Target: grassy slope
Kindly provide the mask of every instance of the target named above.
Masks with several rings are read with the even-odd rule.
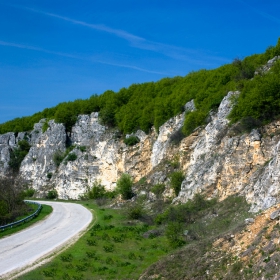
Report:
[[[188,224],[184,229],[189,230],[190,234],[186,239],[187,244],[181,249],[174,249],[169,246],[165,235],[153,238],[144,238],[143,233],[157,226],[147,226],[141,222],[128,220],[123,210],[100,208],[91,202],[84,202],[85,206],[95,211],[97,218],[95,224],[78,242],[58,256],[49,263],[19,278],[31,280],[44,279],[139,279],[140,275],[146,270],[146,276],[151,275],[163,276],[167,279],[180,279],[201,273],[210,265],[203,256],[207,250],[211,250],[212,241],[218,236],[228,233],[244,226],[244,219],[249,216],[248,211],[248,206],[243,198],[233,197],[214,205],[200,213],[199,218],[193,223]],[[217,262],[213,273],[220,273],[224,268],[222,263]],[[163,228],[162,224],[159,229]]]
[[[80,240],[49,263],[17,279],[20,279],[67,279],[137,279],[143,270],[156,261],[170,250],[166,244],[166,238],[163,236],[156,239],[147,239],[142,237],[143,232],[147,231],[147,227],[139,222],[129,222],[122,211],[110,209],[101,209],[91,202],[87,202],[84,206],[94,210],[97,216],[95,224]]]

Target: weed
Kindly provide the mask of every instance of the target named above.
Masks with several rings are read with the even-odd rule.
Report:
[[[103,248],[105,252],[109,253],[110,252],[114,252],[115,248],[116,247],[112,244],[107,244],[109,245],[104,245]]]
[[[87,239],[87,244],[90,246],[96,246],[96,240],[91,239]]]
[[[65,255],[61,255],[60,259],[64,262],[70,262],[74,259],[73,258],[72,254],[63,254]]]

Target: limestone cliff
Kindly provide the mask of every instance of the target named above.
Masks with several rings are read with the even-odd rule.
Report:
[[[167,187],[166,191],[170,196],[169,179],[164,168],[158,166],[167,165],[173,161],[177,161],[179,169],[183,171],[185,178],[182,183],[179,195],[173,199],[174,203],[188,201],[196,192],[203,192],[210,196],[217,196],[222,199],[234,193],[242,193],[252,205],[251,210],[256,211],[267,208],[279,202],[279,181],[280,161],[279,157],[280,133],[280,120],[259,129],[254,129],[248,133],[238,134],[235,126],[230,126],[227,117],[232,107],[233,96],[238,97],[239,92],[229,92],[223,100],[216,112],[211,112],[206,126],[197,128],[191,135],[176,142],[184,121],[185,112],[171,119],[159,128],[158,132],[153,129],[150,134],[146,134],[142,131],[138,131],[134,134],[140,139],[139,143],[131,147],[125,145],[117,130],[106,127],[99,123],[98,113],[79,116],[70,133],[66,134],[64,125],[49,120],[47,130],[43,131],[45,119],[36,124],[31,132],[16,133],[7,133],[0,136],[0,174],[5,174],[9,169],[10,152],[17,146],[17,142],[22,139],[27,139],[31,145],[31,149],[23,161],[20,168],[20,175],[29,181],[32,187],[36,189],[41,196],[52,187],[56,189],[60,198],[69,199],[76,199],[86,191],[87,186],[91,186],[97,179],[108,189],[114,189],[117,181],[122,173],[129,173],[137,183],[144,176],[149,184],[164,183]],[[67,147],[72,147],[71,153],[76,155],[75,159],[69,160],[65,158],[59,166],[54,160],[55,154],[66,155]],[[196,109],[192,100],[185,105],[185,111],[192,111]]]

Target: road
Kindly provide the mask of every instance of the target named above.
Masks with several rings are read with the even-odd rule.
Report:
[[[87,209],[79,204],[71,203],[39,201],[39,203],[49,205],[53,208],[53,211],[49,217],[20,232],[4,238],[0,239],[0,279],[5,278],[9,274],[19,271],[33,264],[39,260],[45,258],[63,246],[64,246],[74,240],[77,235],[87,228],[92,219],[92,213]]]

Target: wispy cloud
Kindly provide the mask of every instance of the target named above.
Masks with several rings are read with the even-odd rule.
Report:
[[[105,25],[101,24],[92,24],[77,20],[67,17],[55,14],[42,11],[26,7],[24,7],[24,9],[37,13],[56,18],[73,23],[74,24],[83,26],[96,30],[101,31],[115,35],[118,37],[122,38],[132,43],[143,41],[145,41],[145,39],[122,30],[111,28]]]
[[[278,24],[280,24],[280,18],[278,18],[262,11],[263,10],[258,9],[251,5],[247,3],[242,0],[236,0],[250,8],[252,10],[256,13],[265,18]]]
[[[159,53],[176,60],[181,60],[186,61],[190,63],[201,64],[201,61],[208,61],[206,60],[228,62],[228,59],[214,56],[205,53],[205,52],[196,50],[179,47],[173,45],[161,43],[149,40],[144,38],[120,29],[115,29],[107,26],[103,24],[92,24],[82,21],[63,16],[56,14],[43,11],[27,7],[18,7],[30,11],[69,22],[78,25],[90,28],[95,30],[112,34],[129,42],[132,47],[140,49],[148,50]]]
[[[135,66],[131,65],[120,64],[111,62],[108,62],[96,60],[96,62],[100,62],[99,63],[108,65],[120,67],[125,68],[132,69],[143,72],[149,73],[162,75],[167,76],[165,75],[170,75],[170,73],[166,73],[157,71],[150,70]]]
[[[158,72],[160,71],[155,71],[139,67],[132,65],[121,64],[113,62],[98,60],[94,59],[90,59],[87,57],[78,56],[60,52],[50,51],[45,49],[32,46],[8,42],[4,41],[0,41],[0,45],[2,46],[13,47],[17,48],[31,50],[46,53],[55,55],[60,56],[81,60],[88,61],[90,60],[91,62],[114,66],[116,67],[127,68],[143,72],[156,74],[161,75],[168,75],[168,73]]]
[[[52,51],[41,48],[36,47],[28,45],[19,44],[10,42],[2,41],[0,41],[0,45],[2,46],[13,47],[17,48],[30,50],[47,53],[70,58],[79,59],[83,59],[80,57],[65,53]]]

